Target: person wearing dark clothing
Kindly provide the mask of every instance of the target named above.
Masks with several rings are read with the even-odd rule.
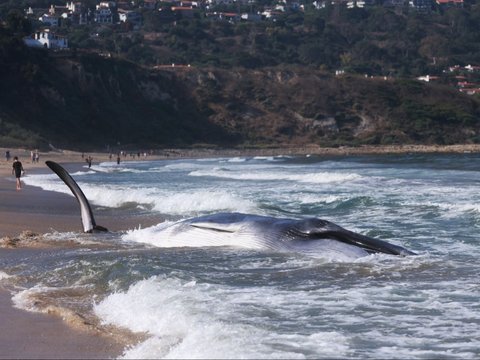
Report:
[[[21,176],[25,173],[22,163],[19,161],[17,155],[16,157],[15,155],[14,160],[12,167],[12,175],[15,175],[16,179],[16,188],[17,190],[21,190],[21,182],[20,180]]]

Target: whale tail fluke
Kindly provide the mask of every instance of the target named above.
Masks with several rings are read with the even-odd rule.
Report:
[[[104,232],[109,231],[103,227],[96,224],[90,205],[86,197],[76,182],[64,168],[58,164],[52,161],[46,161],[46,165],[55,173],[56,173],[63,182],[68,186],[79,203],[81,211],[81,216],[84,232],[88,233],[95,232]]]

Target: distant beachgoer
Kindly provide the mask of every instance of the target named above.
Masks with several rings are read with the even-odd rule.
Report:
[[[39,154],[38,150],[36,150],[34,156],[35,156],[35,160],[38,164],[39,160]]]
[[[33,150],[32,150],[30,154],[31,158],[31,163],[34,163],[35,161],[35,154]]]
[[[7,162],[9,161],[10,157],[10,151],[7,150],[5,153],[5,157]]]
[[[91,167],[93,158],[90,156],[89,155],[86,159],[87,165],[88,163],[88,168],[89,168]]]
[[[120,154],[118,154],[117,157],[117,165],[121,164],[120,163],[121,157],[120,159]]]
[[[15,155],[14,160],[12,167],[12,175],[15,175],[16,179],[16,188],[17,190],[21,190],[21,183],[20,179],[21,177],[25,172],[23,168],[22,163],[19,161],[17,155],[16,157]]]

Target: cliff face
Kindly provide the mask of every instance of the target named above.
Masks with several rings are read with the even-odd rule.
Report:
[[[256,70],[187,69],[155,70],[141,68],[131,63],[89,55],[70,56],[41,58],[27,64],[12,64],[0,74],[5,81],[0,82],[0,139],[7,146],[23,145],[28,146],[51,143],[58,147],[81,148],[112,146],[152,147],[165,146],[184,146],[199,144],[275,146],[308,144],[331,145],[371,143],[458,143],[480,141],[480,114],[478,102],[445,87],[434,87],[416,82],[350,77],[337,77],[315,70],[291,67]]]
[[[9,82],[1,84],[0,115],[4,124],[13,123],[25,130],[39,135],[44,142],[50,142],[62,147],[99,147],[105,145],[139,146],[174,145],[186,145],[197,142],[208,136],[210,141],[217,142],[228,139],[228,135],[197,112],[188,90],[170,73],[153,73],[144,70],[130,63],[99,58],[95,56],[83,56],[72,58],[53,58],[39,67],[34,78],[29,81],[23,78],[21,74],[9,74]]]
[[[375,79],[349,76],[335,77],[319,71],[295,68],[269,69],[262,71],[228,71],[192,72],[183,76],[189,84],[198,103],[209,107],[212,112],[208,119],[230,132],[238,134],[247,142],[258,144],[285,143],[298,145],[308,143],[331,145],[351,144],[434,143],[447,144],[479,141],[480,119],[479,104],[476,100],[460,94],[456,90],[443,86],[432,86],[414,81]]]

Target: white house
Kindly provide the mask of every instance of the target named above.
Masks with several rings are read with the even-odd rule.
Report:
[[[47,14],[43,14],[39,19],[39,21],[40,21],[47,25],[54,27],[59,25],[59,17],[54,15]]]
[[[97,6],[97,7],[94,14],[94,21],[97,23],[113,23],[113,14],[110,8]]]
[[[119,17],[119,21],[122,22],[127,22],[127,21],[134,24],[140,24],[142,20],[141,14],[135,11],[126,10],[118,10]]]
[[[75,2],[71,1],[73,2],[67,2],[66,7],[73,13],[79,13],[83,8],[82,3],[80,2]]]
[[[106,7],[107,8],[116,8],[116,2],[114,1],[102,1],[104,2],[100,2],[96,7],[97,9]]]
[[[420,76],[416,78],[417,80],[422,81],[429,82],[434,81],[439,79],[439,77],[438,76],[424,75],[425,76]]]
[[[246,21],[248,21],[257,22],[262,20],[262,18],[260,14],[244,13],[242,14],[241,15],[241,20]]]
[[[64,49],[68,48],[68,41],[66,37],[60,36],[53,33],[47,29],[42,31],[35,33],[29,37],[26,37],[23,39],[25,44],[30,47],[39,47],[51,49]]]

